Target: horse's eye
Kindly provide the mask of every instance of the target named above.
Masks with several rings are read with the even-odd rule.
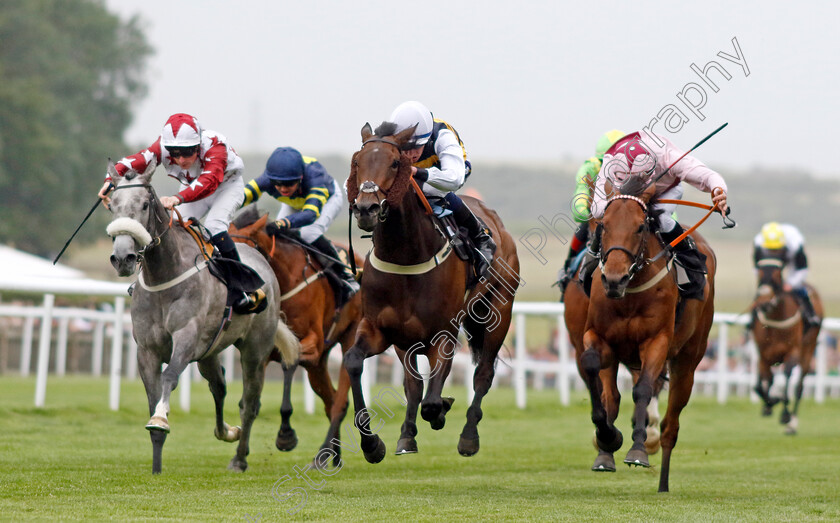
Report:
[[[144,202],[142,210],[144,210],[144,211],[148,209],[149,204],[148,202]]]
[[[639,234],[643,233],[644,229],[644,224],[640,224],[637,230],[638,235]]]
[[[394,169],[398,169],[400,165],[400,164],[399,160],[394,160],[391,165],[391,168]]]

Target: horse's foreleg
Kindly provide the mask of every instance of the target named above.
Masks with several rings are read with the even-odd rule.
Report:
[[[327,368],[328,360],[327,353],[321,352],[321,357],[318,362],[314,367],[307,368],[308,379],[313,391],[323,400],[326,418],[330,421],[332,427],[332,414],[336,392],[334,388]],[[319,454],[325,449],[332,449],[332,438],[328,430],[327,438],[319,450]],[[320,467],[321,460],[317,458],[313,461],[313,467]]]
[[[197,321],[189,324],[172,335],[172,353],[167,368],[161,373],[160,386],[161,391],[159,399],[154,408],[151,418],[146,426],[147,430],[169,432],[168,415],[170,411],[170,394],[177,387],[180,375],[185,370],[191,359],[197,337],[196,330]]]
[[[291,391],[293,378],[298,366],[296,362],[288,364],[284,362],[281,364],[283,371],[283,395],[280,410],[281,420],[281,424],[276,437],[275,444],[279,451],[291,451],[296,447],[298,440],[295,430],[291,427],[290,420],[293,412],[293,408],[291,400]]]
[[[760,359],[758,367],[758,373],[757,382],[754,390],[762,400],[763,404],[762,409],[762,416],[770,416],[772,413],[772,408],[779,400],[770,397],[770,390],[773,379],[773,374],[769,364],[762,359]]]
[[[439,430],[445,426],[446,415],[455,399],[450,397],[446,398],[441,397],[443,385],[451,370],[452,358],[458,348],[458,344],[455,333],[446,333],[442,331],[432,340],[432,345],[427,352],[430,368],[429,385],[421,405],[421,415],[423,419],[429,422],[432,429]]]
[[[624,461],[628,466],[635,466],[650,467],[646,445],[648,418],[648,409],[656,391],[657,381],[663,371],[670,344],[670,338],[666,335],[662,334],[642,344],[640,348],[640,354],[642,366],[638,379],[633,388],[634,411],[632,421],[633,430],[632,437],[633,443]]]
[[[201,374],[208,382],[209,388],[214,400],[216,419],[216,426],[214,432],[216,438],[223,441],[231,442],[239,440],[240,427],[229,427],[224,421],[223,416],[224,402],[226,395],[226,386],[224,374],[224,370],[221,365],[217,356],[204,359],[198,362],[198,368]]]
[[[602,368],[601,352],[610,350],[606,345],[591,329],[584,334],[584,350],[579,359],[579,368],[583,370],[592,408],[591,418],[596,427],[596,443],[600,450],[611,453],[619,449],[623,443],[623,437],[620,431],[615,427],[613,422],[617,414],[620,397],[610,377],[614,378],[618,370],[612,362]],[[603,399],[610,397],[609,406],[613,412],[608,412],[607,407]],[[610,383],[609,389],[604,388],[606,381]]]
[[[155,407],[160,400],[161,388],[160,380],[162,363],[156,354],[142,346],[138,346],[138,356],[137,354],[139,372],[146,391],[150,416],[154,414]],[[159,474],[162,470],[162,450],[166,437],[166,432],[154,430],[150,432],[150,436],[153,447],[153,474]]]
[[[365,358],[384,352],[387,347],[386,342],[381,332],[366,319],[360,321],[355,343],[344,355],[344,365],[349,375],[355,410],[354,424],[360,433],[361,447],[368,463],[378,463],[384,458],[386,451],[385,445],[377,434],[371,431],[370,422],[370,415],[367,409],[361,383],[361,379]]]
[[[784,362],[783,371],[785,378],[785,383],[782,395],[782,412],[779,419],[780,424],[788,424],[791,419],[791,414],[789,408],[791,379],[793,372],[797,365],[796,361],[792,359],[789,359]]]
[[[416,418],[423,391],[423,380],[417,377],[417,358],[415,352],[407,353],[399,348],[397,352],[404,369],[410,369],[404,373],[404,389],[407,403],[404,422],[401,427],[400,438],[397,445],[396,454],[401,455],[419,452],[415,437],[417,433]]]

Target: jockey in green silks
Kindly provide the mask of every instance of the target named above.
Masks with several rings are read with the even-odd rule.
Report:
[[[607,132],[598,139],[595,150],[595,156],[589,158],[581,165],[576,174],[576,184],[574,196],[572,202],[572,213],[574,220],[580,224],[574,234],[564,266],[558,274],[558,282],[561,292],[561,299],[566,286],[574,273],[570,269],[571,263],[588,241],[589,232],[588,221],[590,217],[589,207],[596,178],[601,168],[604,155],[608,149],[627,133],[615,129]]]

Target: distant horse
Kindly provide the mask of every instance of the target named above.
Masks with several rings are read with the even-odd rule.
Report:
[[[489,227],[497,244],[497,250],[490,269],[474,288],[468,290],[467,284],[472,265],[450,254],[451,248],[424,207],[425,197],[412,192],[410,163],[400,150],[412,136],[413,127],[395,135],[393,126],[384,123],[374,134],[366,123],[361,132],[363,145],[353,156],[348,186],[348,198],[360,229],[373,232],[373,249],[365,262],[362,289],[363,316],[353,345],[343,358],[350,377],[356,414],[355,421],[361,435],[361,446],[368,462],[381,462],[386,451],[384,443],[370,428],[370,417],[362,391],[361,376],[364,359],[381,353],[393,344],[406,368],[404,383],[407,403],[406,415],[397,449],[398,453],[416,452],[416,412],[424,388],[416,369],[416,354],[428,356],[431,372],[427,391],[421,405],[421,416],[436,430],[443,428],[452,399],[441,399],[441,390],[451,368],[459,327],[463,324],[477,366],[474,376],[475,395],[457,448],[461,455],[470,456],[479,451],[478,423],[482,416],[481,403],[493,380],[497,355],[509,328],[514,294],[519,284],[519,263],[514,242],[497,215],[479,200],[467,197],[462,199]]]
[[[688,402],[694,382],[694,372],[704,353],[713,319],[714,281],[716,262],[712,250],[698,233],[693,235],[698,248],[706,255],[707,276],[703,300],[684,300],[677,317],[678,291],[669,256],[656,258],[663,248],[653,230],[656,220],[651,211],[655,185],[639,195],[618,194],[609,199],[602,221],[603,229],[599,254],[599,270],[595,271],[583,339],[584,351],[578,359],[589,389],[598,447],[605,453],[613,453],[623,445],[622,433],[614,426],[621,400],[616,381],[619,362],[640,372],[633,389],[633,444],[624,461],[630,465],[650,467],[645,447],[647,408],[654,394],[656,382],[667,366],[670,374],[668,406],[662,425],[661,446],[663,451],[659,487],[660,492],[668,492],[671,453],[676,443],[679,427],[679,414]],[[605,456],[602,452],[596,460],[594,469]],[[613,190],[607,183],[607,195]]]
[[[785,383],[782,401],[783,407],[779,423],[787,425],[786,434],[795,435],[798,427],[798,410],[803,390],[805,375],[809,372],[821,326],[806,327],[798,302],[792,293],[784,290],[782,276],[784,261],[776,258],[767,258],[758,262],[758,290],[752,306],[754,318],[751,331],[760,355],[757,383],[755,389],[764,402],[762,414],[770,417],[774,405],[779,402],[779,398],[770,398],[770,389],[773,378],[772,365],[783,364]],[[796,386],[793,410],[789,411],[789,387],[793,369],[798,365],[801,372]],[[823,318],[823,306],[815,289],[807,284],[816,315]]]
[[[228,292],[224,284],[205,270],[207,263],[197,242],[185,228],[171,225],[170,216],[157,197],[150,183],[155,166],[153,162],[143,174],[137,175],[130,171],[124,178],[119,177],[111,164],[109,171],[116,184],[109,207],[115,219],[108,227],[108,234],[114,238],[111,262],[120,276],[131,276],[139,262],[141,267],[136,288],[133,293],[131,311],[133,332],[138,348],[138,366],[146,390],[151,418],[147,424],[153,446],[153,473],[160,473],[162,448],[170,429],[168,420],[170,394],[177,385],[179,377],[190,362],[197,361],[200,373],[208,380],[216,410],[215,437],[225,441],[239,441],[237,451],[227,468],[238,471],[246,470],[251,426],[259,410],[265,367],[276,346],[285,361],[296,361],[299,353],[299,342],[278,316],[279,288],[270,266],[257,251],[242,244],[238,248],[242,261],[256,271],[265,283],[267,308],[258,314],[233,315],[226,329],[221,329]],[[228,426],[223,419],[223,408],[226,386],[218,354],[231,343],[239,349],[244,385],[240,406],[241,428]],[[168,364],[162,372],[162,363]]]
[[[581,365],[580,359],[584,351],[583,338],[589,306],[589,299],[578,279],[580,267],[571,280],[566,286],[564,301],[564,318],[571,343],[575,349],[578,371],[582,379],[586,380],[586,374]],[[660,420],[658,405],[658,396],[666,382],[664,374],[657,379],[652,397],[647,409],[646,434],[645,447],[649,456],[659,452],[661,435],[659,426]],[[591,470],[598,472],[615,472],[613,453],[604,451],[599,449],[599,457]],[[634,383],[638,382],[639,374],[638,369],[628,369],[632,373]],[[597,439],[593,439],[597,448]]]
[[[307,250],[290,239],[274,238],[266,233],[267,214],[260,216],[255,206],[249,206],[231,223],[230,232],[235,241],[251,241],[268,260],[277,278],[281,291],[280,305],[289,326],[301,341],[300,363],[306,370],[312,388],[323,401],[330,427],[321,449],[332,449],[336,466],[340,465],[340,423],[344,419],[348,404],[349,377],[343,365],[340,369],[338,391],[334,389],[328,370],[328,355],[335,343],[340,343],[344,353],[352,345],[361,315],[361,293],[357,293],[337,312],[333,290],[325,275],[325,269]],[[297,439],[288,421],[292,410],[286,391],[281,412],[283,423],[276,439],[277,448],[284,451],[294,449]],[[287,382],[296,368],[284,366]],[[323,466],[322,460],[316,460],[312,466]],[[364,260],[357,255],[357,262],[360,267]]]

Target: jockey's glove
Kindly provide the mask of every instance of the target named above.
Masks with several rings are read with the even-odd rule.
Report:
[[[416,181],[421,185],[428,180],[429,175],[427,169],[422,168],[418,168],[413,176]]]
[[[285,218],[281,218],[273,222],[268,223],[266,227],[266,232],[270,235],[275,236],[279,235],[290,228],[290,224],[289,220]]]

